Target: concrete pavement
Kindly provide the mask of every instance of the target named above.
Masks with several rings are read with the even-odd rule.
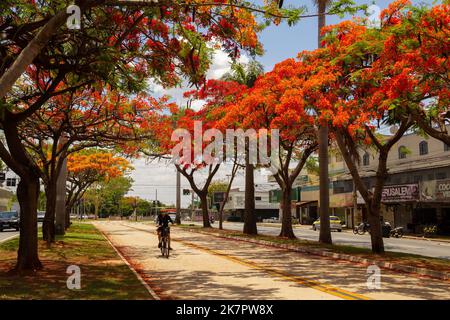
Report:
[[[158,248],[155,227],[147,224],[115,221],[109,222],[95,222],[96,226],[106,234],[112,242],[149,283],[150,287],[158,293],[161,298],[188,299],[362,299],[450,299],[450,282],[418,278],[382,270],[380,289],[371,290],[367,288],[367,269],[361,265],[320,257],[231,240],[221,239],[213,236],[190,233],[174,227],[172,233],[174,250],[169,259],[162,258]]]
[[[385,251],[401,252],[425,256],[446,259],[450,259],[450,243],[448,242],[430,241],[418,239],[399,238],[384,238]],[[370,236],[369,234],[361,235],[356,235],[351,232],[332,232],[333,244],[347,245],[365,248],[371,248]],[[319,235],[319,231],[313,231],[310,226],[300,226],[293,229],[297,238],[313,241],[318,241]],[[265,235],[278,235],[280,231],[280,227],[275,225],[273,227],[266,224],[262,225],[258,224],[258,233]],[[228,222],[224,222],[224,229],[242,231],[243,227],[243,223]],[[218,222],[216,222],[214,227],[218,227]],[[195,224],[201,224],[196,222],[195,222]]]

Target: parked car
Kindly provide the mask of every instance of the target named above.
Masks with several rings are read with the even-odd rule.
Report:
[[[264,219],[263,218],[263,222],[268,223],[277,223],[281,221],[277,218],[279,217],[270,217],[272,218]]]
[[[342,230],[342,224],[340,218],[336,216],[330,216],[330,230],[337,230],[335,231],[341,232]],[[313,227],[312,227],[314,231],[320,229],[320,219],[318,219],[313,223]]]
[[[175,212],[172,212],[168,213],[168,214],[172,220],[174,223],[176,219],[176,213]]]
[[[20,220],[18,212],[14,211],[8,211],[6,212],[0,212],[0,232],[2,232],[6,229],[14,229],[18,231],[20,227]]]
[[[238,216],[229,216],[227,219],[228,222],[241,222],[241,218]]]
[[[175,222],[176,218],[176,212],[164,212],[167,213],[169,215],[173,222]],[[155,215],[154,218],[154,222],[157,223],[158,215]]]
[[[45,215],[45,211],[38,211],[37,214],[37,221],[39,222],[43,222],[44,220]]]

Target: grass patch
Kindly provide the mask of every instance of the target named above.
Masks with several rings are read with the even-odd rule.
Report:
[[[18,244],[18,238],[10,240],[0,244],[0,299],[151,299],[150,295],[133,273],[120,258],[98,230],[91,223],[73,223],[65,236],[57,236],[56,241],[51,247],[47,247],[45,241],[39,240],[39,255],[44,268],[36,273],[20,276],[7,272],[15,266]],[[68,276],[66,270],[69,265],[78,265],[81,270],[81,290],[68,290],[66,283]]]
[[[386,252],[382,255],[372,253],[370,249],[351,246],[339,245],[332,245],[322,244],[314,241],[310,241],[302,239],[290,239],[267,235],[258,235],[254,236],[245,234],[241,232],[233,230],[221,230],[213,228],[202,228],[201,226],[191,227],[187,225],[181,225],[180,227],[187,229],[200,230],[213,234],[235,236],[235,237],[257,239],[266,241],[277,244],[287,244],[300,247],[314,249],[325,250],[331,252],[354,255],[363,258],[395,263],[439,271],[450,272],[450,260],[422,256],[418,255],[394,252]]]

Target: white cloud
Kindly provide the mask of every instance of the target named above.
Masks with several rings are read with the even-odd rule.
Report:
[[[224,74],[230,71],[231,65],[231,59],[224,51],[220,49],[216,49],[212,60],[212,64],[206,75],[207,79],[217,79],[221,78]],[[167,89],[164,89],[162,85],[156,83],[150,80],[149,83],[149,87],[151,91],[155,96],[159,96],[168,95],[172,97],[172,101],[176,103],[180,106],[185,106],[188,100],[183,97],[184,92],[188,91],[193,89],[186,84],[188,83],[183,83],[180,87]],[[203,105],[205,101],[199,100],[193,101],[191,107],[195,110],[199,110]],[[241,63],[248,63],[249,59],[247,55],[241,55],[238,61]]]
[[[168,161],[154,161],[150,162],[143,159],[133,161],[134,170],[131,175],[134,181],[132,188],[128,195],[133,196],[137,196],[143,199],[150,200],[155,200],[156,196],[158,200],[166,204],[170,204],[174,205],[176,200],[176,172],[174,166]],[[231,165],[226,164],[222,164],[215,176],[214,180],[228,181],[231,170]],[[245,183],[244,170],[239,170],[233,183],[233,188],[239,187],[243,190]],[[195,179],[198,185],[202,186],[207,176],[207,169],[195,173]],[[255,173],[255,184],[267,185],[267,175],[261,174],[258,169]],[[181,195],[181,206],[184,208],[188,207],[191,201],[191,196],[185,196]],[[187,180],[181,175],[181,189],[191,189]]]

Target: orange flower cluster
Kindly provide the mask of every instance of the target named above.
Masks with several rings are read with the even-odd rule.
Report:
[[[107,180],[121,176],[132,168],[129,162],[125,159],[121,157],[115,156],[112,153],[100,151],[94,151],[90,150],[90,151],[71,154],[68,158],[67,164],[69,175],[80,177],[85,176],[94,177],[98,180]]]

